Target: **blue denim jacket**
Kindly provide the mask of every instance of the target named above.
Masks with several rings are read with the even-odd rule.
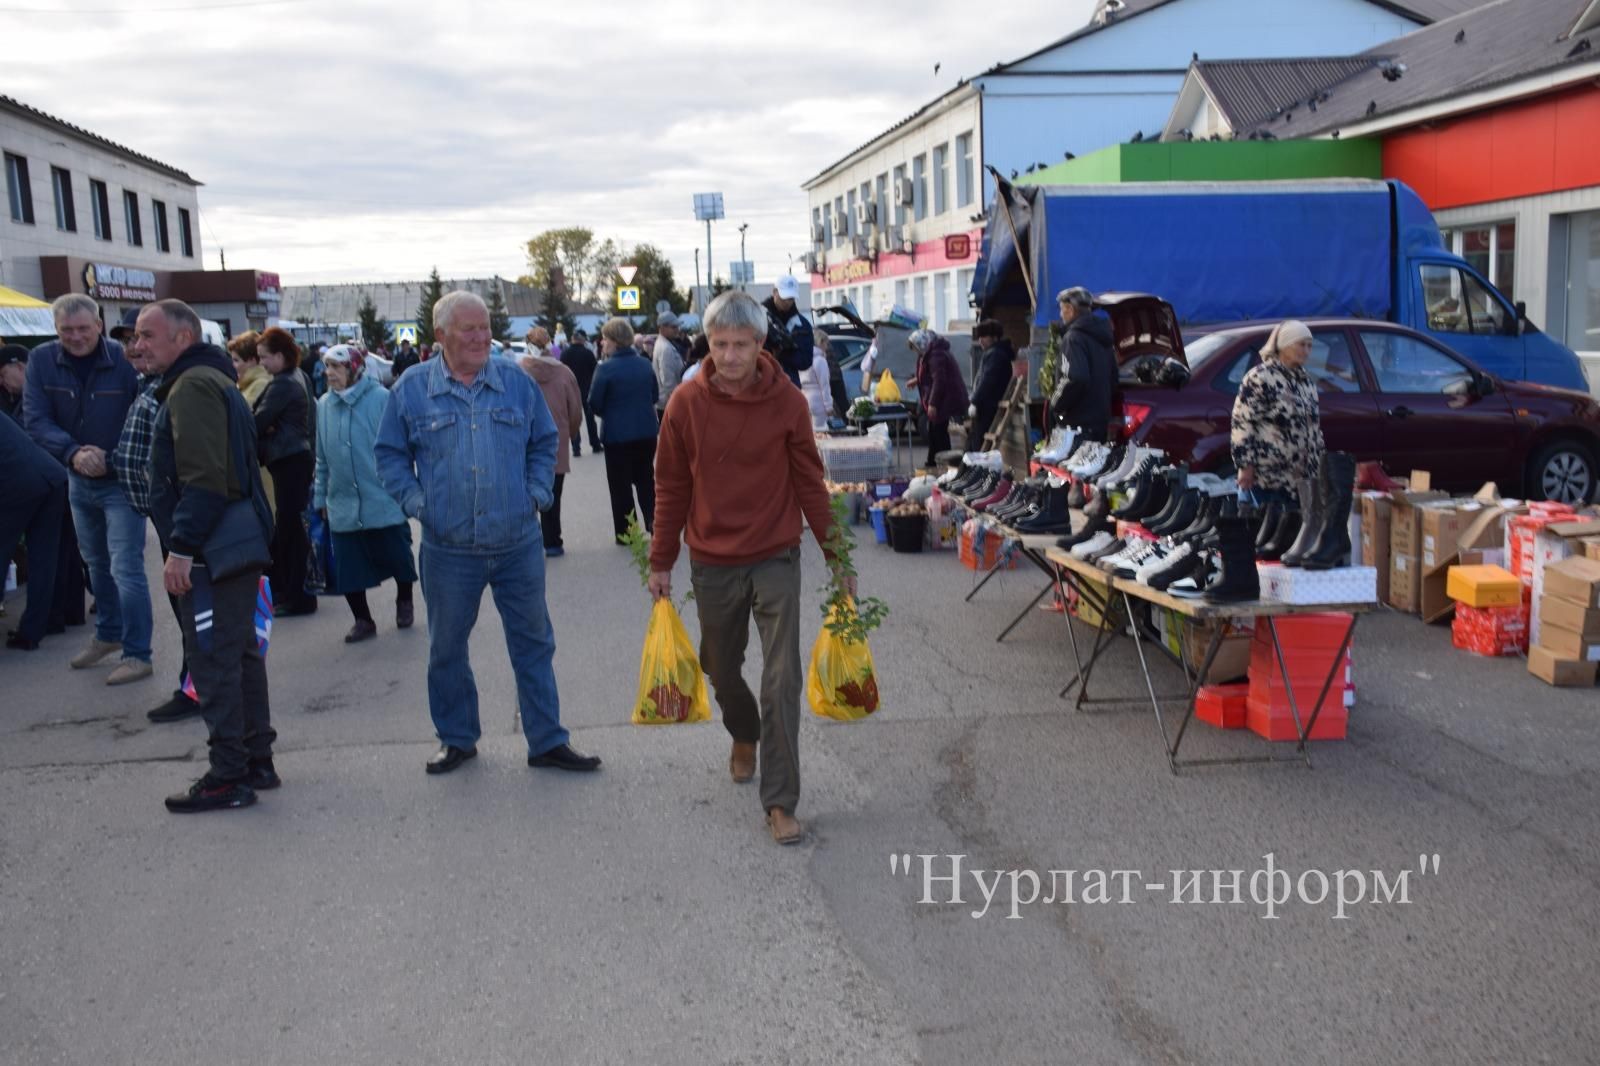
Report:
[[[424,542],[451,549],[493,552],[513,548],[538,531],[537,513],[552,506],[558,432],[538,386],[516,364],[490,359],[469,388],[450,376],[444,358],[436,358],[409,370],[390,390],[375,448],[380,479],[406,515],[422,522]]]

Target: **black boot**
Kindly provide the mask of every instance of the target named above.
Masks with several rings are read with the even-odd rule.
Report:
[[[1296,509],[1285,507],[1275,530],[1264,546],[1258,548],[1257,558],[1268,561],[1275,561],[1279,559],[1296,538],[1301,528],[1301,513]]]
[[[1071,523],[1070,513],[1067,503],[1069,488],[1064,483],[1058,486],[1049,486],[1044,491],[1038,512],[1031,517],[1020,520],[1015,527],[1019,532],[1038,535],[1069,532]]]
[[[1158,476],[1164,481],[1165,504],[1155,513],[1141,521],[1151,533],[1169,521],[1179,507],[1186,492],[1186,468],[1182,466],[1175,466],[1160,472]]]
[[[1276,532],[1283,510],[1280,504],[1274,502],[1266,505],[1259,513],[1259,523],[1255,540],[1255,547],[1257,552],[1261,551]]]
[[[1184,529],[1194,521],[1202,502],[1202,497],[1198,490],[1184,489],[1174,495],[1171,506],[1164,512],[1164,516],[1146,527],[1157,536],[1170,536]]]
[[[1284,566],[1293,568],[1301,566],[1302,560],[1315,546],[1320,536],[1324,523],[1324,502],[1321,486],[1321,470],[1319,466],[1312,479],[1298,483],[1297,490],[1301,512],[1301,525],[1299,534],[1290,548],[1282,554],[1280,561]]]
[[[1220,559],[1218,575],[1205,588],[1205,600],[1212,602],[1240,602],[1260,599],[1260,588],[1254,553],[1254,546],[1250,538],[1248,521],[1238,517],[1220,520],[1217,526]]]
[[[1301,562],[1307,570],[1323,570],[1348,565],[1352,549],[1349,533],[1349,517],[1353,500],[1356,463],[1353,454],[1330,452],[1324,456],[1323,468],[1326,473],[1324,489],[1325,521],[1315,548]]]
[[[1092,513],[1086,510],[1084,524],[1077,533],[1057,538],[1056,547],[1067,550],[1091,539],[1098,533],[1103,531],[1108,532],[1114,529],[1114,523],[1106,513]]]

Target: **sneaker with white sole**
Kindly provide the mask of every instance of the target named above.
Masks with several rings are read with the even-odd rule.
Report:
[[[1111,531],[1100,531],[1089,539],[1073,547],[1070,552],[1073,557],[1082,560],[1107,548],[1117,538]]]
[[[75,669],[84,669],[95,666],[110,656],[121,652],[122,646],[119,642],[108,642],[102,641],[97,638],[91,638],[89,644],[77,655],[70,660],[70,668]]]
[[[152,676],[153,670],[151,663],[127,657],[123,657],[117,666],[106,679],[106,684],[112,686],[125,684],[145,679]]]

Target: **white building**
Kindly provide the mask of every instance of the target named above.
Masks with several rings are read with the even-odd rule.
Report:
[[[1260,57],[1357,52],[1479,3],[1483,0],[1111,0],[1101,0],[1090,23],[1044,48],[964,81],[805,182],[813,251],[807,255],[815,307],[851,302],[869,320],[900,304],[941,330],[970,315],[968,296],[982,232],[982,213],[994,190],[986,166],[1005,173],[1032,169],[1140,136],[1157,137],[1165,124],[1194,57]]]

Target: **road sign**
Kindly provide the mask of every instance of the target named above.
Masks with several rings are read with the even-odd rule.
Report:
[[[618,267],[618,273],[625,287],[631,285],[637,273],[638,268],[634,265],[622,265]]]
[[[639,288],[634,286],[619,286],[616,291],[618,309],[625,311],[638,311],[641,306],[641,292]]]

